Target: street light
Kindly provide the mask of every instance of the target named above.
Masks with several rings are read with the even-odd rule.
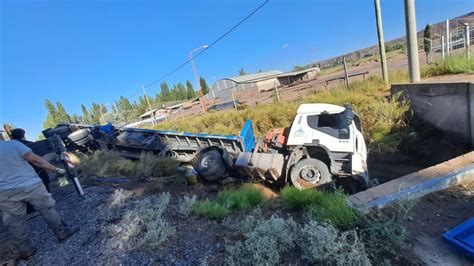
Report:
[[[208,112],[206,107],[205,102],[202,91],[199,78],[194,62],[192,55],[192,53],[202,49],[207,49],[208,47],[208,45],[204,45],[194,49],[189,52],[189,56],[193,71],[196,81],[200,95],[200,100],[203,110],[204,113]]]

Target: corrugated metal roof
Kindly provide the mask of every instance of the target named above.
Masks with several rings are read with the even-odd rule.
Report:
[[[225,79],[231,80],[237,83],[243,83],[252,82],[269,79],[277,77],[277,76],[283,72],[275,70],[273,71],[262,72],[258,73],[241,76],[226,78]]]
[[[298,71],[287,72],[279,74],[278,77],[294,76],[305,73],[312,71],[320,72],[320,68],[316,67],[312,67],[314,68],[310,68]]]
[[[154,112],[160,109],[161,108],[155,108],[157,109],[150,110],[146,112],[139,116],[140,117],[142,117],[150,115]]]

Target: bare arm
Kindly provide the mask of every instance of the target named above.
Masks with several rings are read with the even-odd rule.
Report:
[[[27,161],[36,166],[45,170],[47,170],[53,172],[57,172],[57,168],[51,164],[46,160],[41,157],[30,151],[22,156],[27,160]]]

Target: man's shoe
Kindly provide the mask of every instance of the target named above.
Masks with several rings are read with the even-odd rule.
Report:
[[[15,258],[15,259],[20,260],[27,260],[37,252],[37,249],[35,248],[31,248],[31,249],[19,251],[16,251]]]
[[[56,234],[57,237],[60,242],[62,242],[64,241],[73,235],[81,229],[78,227],[72,227],[64,226],[64,227],[57,231]]]

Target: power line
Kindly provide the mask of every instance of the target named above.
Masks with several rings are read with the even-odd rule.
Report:
[[[238,27],[262,8],[269,2],[269,0],[265,0],[265,1],[235,25],[220,36],[210,44],[209,44],[207,48],[202,50],[196,54],[193,58],[196,59],[196,58],[216,44],[234,30]],[[161,77],[156,80],[145,86],[143,87],[148,88],[163,80],[177,71],[189,63],[190,63],[191,59],[187,59],[187,60],[170,71]]]

